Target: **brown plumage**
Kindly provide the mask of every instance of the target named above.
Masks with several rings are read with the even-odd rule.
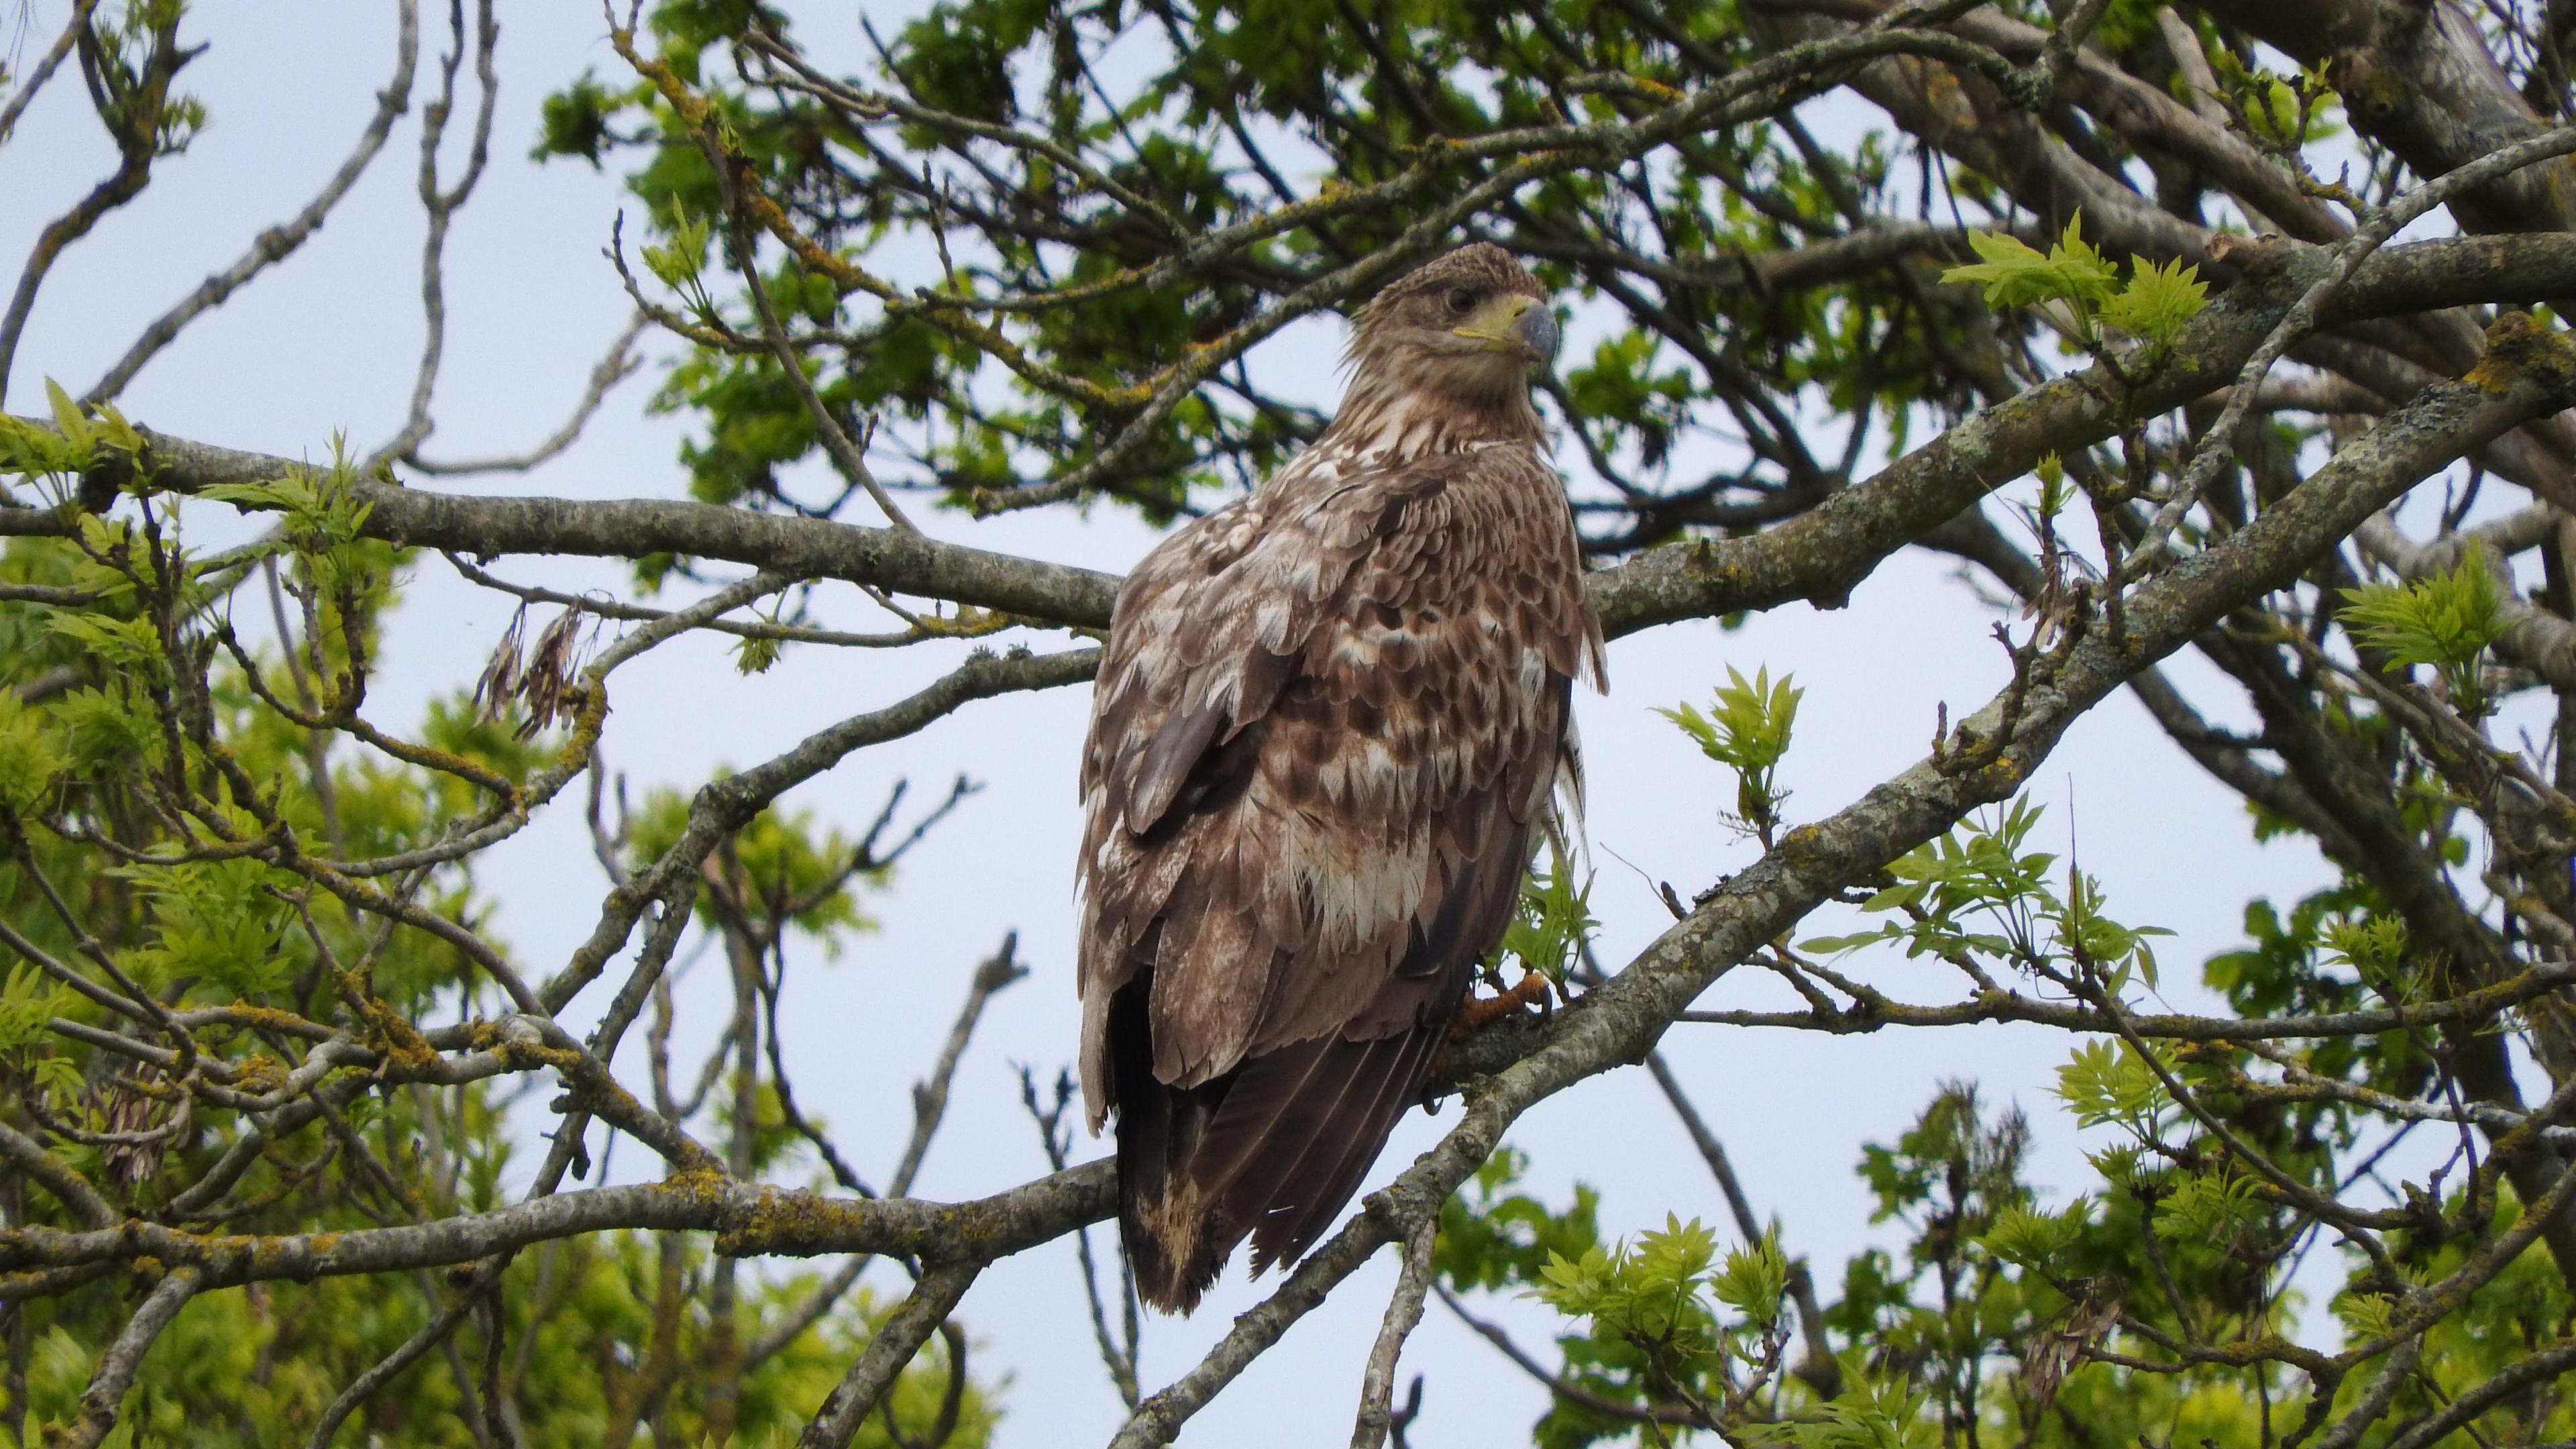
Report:
[[[1528,370],[1553,355],[1557,330],[1536,281],[1500,248],[1479,244],[1448,254],[1393,284],[1357,316],[1350,385],[1334,425],[1253,494],[1173,533],[1126,578],[1100,673],[1083,767],[1082,1078],[1093,1130],[1116,1107],[1123,1234],[1143,1298],[1166,1311],[1193,1308],[1238,1242],[1251,1235],[1255,1272],[1303,1253],[1353,1194],[1401,1113],[1421,1097],[1431,1059],[1480,959],[1501,937],[1556,781],[1574,773],[1569,684],[1602,671],[1600,631],[1587,603],[1572,520],[1528,394]]]

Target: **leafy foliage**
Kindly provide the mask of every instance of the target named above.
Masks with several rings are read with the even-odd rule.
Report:
[[[2407,583],[2363,585],[2346,591],[2343,613],[2359,642],[2385,656],[2388,669],[2427,665],[2438,670],[2449,698],[2462,713],[2474,718],[2489,711],[2482,675],[2484,655],[2504,630],[2499,598],[2483,549],[2470,548],[2447,571]]]
[[[1592,878],[1587,874],[1578,885],[1576,868],[1559,841],[1550,839],[1549,869],[1533,869],[1522,885],[1518,909],[1500,944],[1499,955],[1517,962],[1523,970],[1543,977],[1562,992],[1570,964],[1586,946],[1599,923],[1591,914]]]
[[[344,859],[430,852],[405,895],[439,920],[474,920],[489,910],[470,856],[441,860],[437,847],[547,756],[452,698],[436,701],[402,759],[319,748],[304,723],[337,707],[303,689],[357,694],[402,558],[361,535],[345,466],[221,490],[282,516],[274,540],[209,561],[186,551],[155,508],[137,522],[88,518],[69,548],[16,540],[0,558],[0,581],[52,590],[61,603],[0,608],[15,647],[0,652],[0,905],[17,957],[0,980],[0,1123],[44,1125],[68,1141],[48,1155],[66,1171],[98,1175],[120,1209],[238,1233],[333,1231],[502,1207],[526,1172],[506,1093],[483,1078],[409,1087],[366,1068],[319,1075],[326,1108],[299,1137],[239,1100],[175,1093],[150,1057],[101,1051],[125,990],[214,1023],[190,1035],[200,1074],[250,1097],[281,1090],[323,1021],[387,1055],[419,1041],[415,1022],[492,1014],[494,989],[482,969],[432,933],[392,929],[247,847],[289,834]],[[753,1278],[720,1316],[703,1291],[720,1262],[703,1240],[613,1232],[516,1256],[497,1279],[498,1320],[467,1315],[467,1356],[504,1347],[524,1444],[566,1446],[619,1442],[641,1422],[685,1438],[722,1413],[736,1442],[782,1442],[840,1378],[890,1307],[861,1287],[755,1363],[736,1364],[720,1411],[702,1365],[807,1308],[821,1274]],[[341,1390],[448,1308],[464,1278],[405,1286],[332,1276],[200,1293],[153,1350],[117,1433],[126,1442],[244,1446],[299,1442]],[[855,845],[799,817],[762,816],[733,838],[725,859],[782,901],[788,922],[833,949],[867,924],[856,895],[882,877]],[[36,1444],[69,1429],[96,1361],[131,1308],[112,1283],[21,1303],[9,1323],[25,1392],[0,1404]],[[426,1364],[362,1407],[335,1442],[458,1449],[475,1444],[482,1382]],[[996,1414],[977,1385],[948,1414],[946,1349],[934,1346],[910,1367],[856,1442],[890,1449],[953,1417],[952,1446],[983,1443]],[[313,627],[281,649],[234,647],[211,603],[258,577],[264,559]],[[754,1152],[771,1171],[798,1172],[805,1143],[778,1120],[773,1097]],[[687,803],[668,792],[651,797],[631,827],[634,839],[668,839]],[[0,1193],[17,1221],[54,1221],[61,1206],[13,1177]],[[115,973],[103,1000],[56,979],[82,960]],[[111,413],[74,447],[121,446]],[[21,466],[78,470],[79,458],[21,451]]]
[[[1972,232],[1967,239],[1982,261],[1945,270],[1943,281],[1977,284],[1988,306],[1998,309],[2039,307],[2088,350],[2102,345],[2101,323],[2147,343],[2151,356],[2172,344],[2206,305],[2206,287],[2191,264],[2140,259],[2124,283],[2113,265],[2083,239],[2081,210],[2071,216],[2060,239],[2044,254],[2007,232]]]
[[[1768,842],[1779,821],[1778,810],[1785,797],[1775,787],[1776,770],[1787,754],[1802,692],[1793,687],[1787,674],[1774,684],[1763,667],[1750,682],[1730,664],[1728,683],[1718,688],[1710,711],[1704,714],[1688,703],[1658,711],[1698,744],[1704,755],[1733,771],[1737,778],[1737,818]]]
[[[2152,988],[2158,971],[2150,939],[2173,934],[2163,927],[2126,927],[2106,916],[2099,882],[2069,864],[2061,891],[2048,883],[2055,855],[2023,849],[2042,815],[2038,807],[2015,800],[1989,823],[1973,819],[1943,837],[1918,847],[1887,867],[1892,883],[1866,900],[1865,911],[1904,917],[1858,935],[1816,937],[1803,943],[1805,950],[1844,953],[1877,942],[1904,942],[1909,957],[1998,959],[2031,973],[2063,979],[2066,971],[2099,979],[2116,995],[2134,972]]]

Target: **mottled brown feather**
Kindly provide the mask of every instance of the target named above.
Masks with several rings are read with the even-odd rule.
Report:
[[[1143,1297],[1166,1310],[1192,1307],[1238,1242],[1253,1237],[1255,1270],[1305,1251],[1353,1194],[1401,1112],[1420,1098],[1431,1058],[1479,961],[1504,931],[1536,831],[1547,827],[1552,786],[1573,771],[1569,682],[1602,667],[1570,516],[1514,356],[1443,340],[1440,307],[1466,287],[1487,298],[1537,297],[1536,283],[1498,248],[1471,246],[1398,282],[1360,315],[1353,384],[1334,426],[1252,495],[1177,530],[1129,575],[1117,601],[1083,760],[1082,1077],[1093,1128],[1117,1109],[1123,1233]]]

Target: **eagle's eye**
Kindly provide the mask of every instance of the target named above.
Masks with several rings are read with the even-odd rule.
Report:
[[[1452,312],[1463,315],[1472,310],[1477,298],[1476,290],[1465,286],[1452,288],[1446,297],[1447,305]]]

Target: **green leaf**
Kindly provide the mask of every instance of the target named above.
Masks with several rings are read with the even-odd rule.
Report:
[[[28,1069],[37,1086],[59,1106],[77,1102],[82,1094],[85,1083],[78,1063],[65,1056],[49,1055],[36,1059]]]
[[[86,451],[54,430],[0,414],[0,470],[28,476],[69,477],[87,465]]]
[[[2021,1205],[2010,1206],[1997,1216],[1994,1226],[1979,1239],[1980,1244],[1997,1257],[2024,1267],[2042,1268],[2074,1246],[2090,1218],[2090,1199],[2080,1197],[2058,1213],[2044,1213]]]
[[[1766,1329],[1778,1320],[1788,1287],[1789,1264],[1779,1244],[1776,1224],[1754,1243],[1729,1250],[1723,1268],[1709,1281],[1710,1293],[1721,1303],[1733,1309],[1754,1325]]]
[[[2481,675],[2483,653],[2500,637],[2504,627],[2499,594],[2482,548],[2471,548],[2445,573],[2401,584],[2372,584],[2345,591],[2341,622],[2366,646],[2385,655],[2391,668],[2421,665],[2440,668],[2454,704],[2463,714],[2476,718],[2487,710]]]
[[[2362,921],[2340,920],[2329,923],[2324,929],[2323,939],[2332,959],[2367,971],[2388,971],[2400,964],[2406,948],[2407,936],[2404,921],[2393,917],[2373,917]]]
[[[151,712],[134,701],[95,687],[80,687],[60,696],[50,706],[51,719],[74,770],[86,774],[116,769],[159,747],[158,731]]]
[[[743,636],[734,645],[735,663],[738,672],[745,675],[763,674],[779,660],[782,650],[782,642],[772,637]]]
[[[2060,241],[2045,255],[2004,232],[1972,232],[1966,240],[1983,261],[1945,270],[1942,281],[1979,284],[1990,307],[2003,309],[2062,299],[2086,309],[2111,297],[2117,270],[2080,237],[2081,209],[2070,219]]]
[[[1776,791],[1775,774],[1790,744],[1803,691],[1793,687],[1790,675],[1772,682],[1765,666],[1750,681],[1729,665],[1729,682],[1716,690],[1711,710],[1705,715],[1688,703],[1657,711],[1694,740],[1706,756],[1735,772],[1738,780],[1736,817],[1762,830],[1775,823],[1783,798]]]
[[[675,289],[684,288],[698,281],[704,263],[712,226],[705,219],[694,217],[683,207],[675,212],[669,227],[668,243],[644,246],[642,253],[648,267],[656,277]]]
[[[2116,279],[2116,269],[2081,237],[2082,214],[2080,206],[2069,218],[2059,242],[2051,251],[2049,260],[2062,276],[2069,295],[2097,304],[2106,299]]]
[[[1542,1283],[1533,1291],[1558,1311],[1577,1318],[1593,1314],[1610,1286],[1614,1271],[1610,1253],[1597,1245],[1586,1250],[1580,1258],[1570,1259],[1552,1250],[1540,1272]]]
[[[1569,962],[1599,927],[1588,906],[1593,878],[1586,874],[1578,885],[1576,867],[1567,857],[1562,842],[1552,835],[1548,841],[1550,864],[1546,870],[1531,870],[1522,883],[1518,910],[1501,941],[1501,954],[1563,988]]]
[[[2259,1194],[2254,1179],[2225,1171],[2185,1175],[2161,1204],[2153,1225],[2155,1233],[2168,1241],[2227,1246],[2262,1224],[2269,1214],[2269,1206]]]
[[[2009,234],[1998,232],[1971,232],[1966,240],[1983,262],[1947,268],[1941,278],[1946,283],[1975,283],[1982,288],[1987,305],[1998,309],[2022,306],[2060,296],[2058,280],[2046,256]]]
[[[24,817],[48,791],[66,763],[48,735],[43,718],[25,704],[14,691],[0,685],[0,813]]]
[[[85,456],[93,447],[90,425],[77,405],[55,380],[49,377],[45,381],[45,387],[54,422],[63,437]]]
[[[135,882],[151,904],[154,932],[148,943],[133,952],[135,968],[160,985],[203,979],[244,998],[272,990],[290,975],[295,965],[281,949],[289,927],[289,908],[262,889],[266,868],[254,860],[237,859],[166,866],[121,867],[109,873]]]
[[[2041,456],[2034,465],[2034,473],[2042,486],[2036,509],[2039,517],[2053,520],[2062,513],[2071,496],[2062,460],[2058,452],[2052,451]]]
[[[160,638],[151,619],[138,617],[120,619],[97,614],[53,614],[44,621],[48,631],[74,641],[107,665],[122,670],[158,673],[162,662]]]
[[[1767,1449],[1927,1449],[1944,1442],[1939,1416],[1929,1411],[1929,1395],[1910,1392],[1907,1378],[1893,1372],[1885,1381],[1872,1378],[1867,1355],[1852,1353],[1839,1357],[1845,1391],[1811,1415],[1770,1423],[1747,1423],[1740,1432],[1746,1442]]]
[[[2147,944],[2148,938],[2175,934],[2162,927],[2126,927],[2102,914],[2102,889],[2094,878],[2070,867],[2066,899],[2062,906],[2043,909],[2042,918],[2056,930],[2055,948],[2090,963],[2096,970],[2113,974],[2135,969],[2152,989],[2159,983],[2155,956]]]
[[[2206,285],[2198,279],[2195,267],[2177,260],[2163,265],[2142,259],[2136,266],[2129,282],[2101,305],[2103,320],[2155,346],[2169,345],[2206,306]]]
[[[2143,1137],[2151,1136],[2173,1104],[2158,1077],[2124,1042],[2098,1041],[2079,1046],[2068,1063],[2058,1068],[2056,1094],[2074,1112],[2081,1126],[2120,1125]]]
[[[1812,954],[1839,955],[1859,948],[1893,939],[1901,939],[1903,933],[1892,924],[1882,927],[1879,931],[1845,936],[1819,936],[1799,943],[1799,950]]]
[[[2347,1292],[2336,1295],[2332,1303],[2332,1311],[2345,1327],[2347,1341],[2372,1339],[2388,1333],[2392,1327],[2396,1303],[2393,1297],[2384,1293],[2362,1293]]]
[[[102,402],[95,405],[100,421],[100,430],[109,445],[131,455],[140,454],[144,446],[142,435],[122,414],[113,402]]]
[[[48,1019],[71,1008],[70,992],[41,974],[35,966],[23,962],[12,968],[4,982],[0,982],[0,1055],[18,1051],[43,1039]]]
[[[1708,1270],[1716,1256],[1715,1234],[1695,1218],[1685,1222],[1668,1213],[1664,1229],[1641,1232],[1635,1247],[1634,1268],[1642,1287],[1648,1290],[1689,1291]]]

